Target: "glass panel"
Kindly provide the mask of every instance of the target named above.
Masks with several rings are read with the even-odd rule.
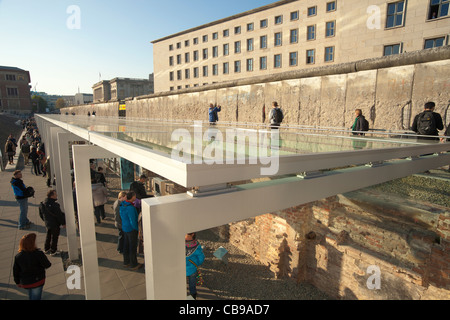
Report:
[[[399,13],[403,12],[404,4],[404,2],[402,1],[398,3],[397,4],[397,13]]]
[[[388,7],[388,15],[393,15],[395,12],[395,8],[396,8],[395,4],[389,4]]]
[[[441,9],[439,17],[446,16],[448,15],[449,7],[449,3],[446,3],[441,5]]]
[[[439,38],[437,39],[436,39],[435,43],[435,47],[439,47],[444,45],[444,38]]]
[[[386,27],[389,28],[394,26],[394,16],[388,16],[387,19]]]
[[[403,23],[403,15],[397,15],[396,17],[396,21],[395,25],[397,26],[401,26]]]

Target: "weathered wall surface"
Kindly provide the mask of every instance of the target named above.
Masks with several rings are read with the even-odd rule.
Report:
[[[202,120],[207,121],[209,103],[216,103],[222,106],[222,111],[219,115],[219,121],[259,123],[267,123],[272,101],[278,101],[285,113],[285,124],[341,127],[348,128],[354,123],[354,109],[360,108],[370,121],[373,129],[407,130],[412,123],[415,114],[421,111],[425,102],[431,100],[437,103],[436,111],[444,117],[448,108],[450,97],[450,46],[404,54],[394,57],[387,57],[330,67],[320,68],[263,77],[256,77],[238,81],[221,83],[196,88],[192,88],[140,97],[126,101],[127,118],[136,118]],[[97,115],[114,116],[118,113],[118,102],[67,108],[61,112],[83,114],[96,109]],[[446,121],[450,121],[449,115]]]
[[[447,208],[429,205],[424,203],[412,202],[366,190],[337,196],[278,212],[264,215],[218,228],[222,237],[228,238],[231,243],[269,266],[277,277],[287,277],[302,281],[307,281],[331,296],[342,299],[448,299],[450,292],[450,214]],[[368,289],[367,281],[374,284],[369,266],[376,266],[380,272],[380,289]]]

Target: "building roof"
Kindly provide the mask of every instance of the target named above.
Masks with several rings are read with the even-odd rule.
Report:
[[[222,19],[196,27],[187,30],[174,34],[158,39],[151,42],[153,44],[172,38],[185,34],[212,26],[220,24],[229,21],[249,15],[266,10],[276,7],[284,5],[299,0],[281,0],[283,1],[278,1],[271,4],[250,10]]]
[[[16,71],[20,71],[27,72],[27,71],[16,67],[2,66],[0,66],[0,70],[5,70]]]

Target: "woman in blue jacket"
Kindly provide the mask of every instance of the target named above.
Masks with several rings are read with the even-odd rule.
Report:
[[[197,294],[197,290],[196,286],[197,282],[198,267],[204,262],[205,257],[202,248],[199,243],[196,239],[196,233],[190,233],[185,236],[186,254],[186,275],[188,280],[189,286],[189,291],[191,296],[196,299]]]
[[[219,119],[218,120],[218,115],[217,113],[221,111],[221,106],[216,107],[215,108],[213,104],[210,104],[209,109],[209,120],[210,124],[215,124]]]

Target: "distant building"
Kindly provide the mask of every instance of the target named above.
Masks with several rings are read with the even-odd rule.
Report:
[[[33,96],[35,95],[43,98],[47,103],[47,107],[50,111],[55,109],[56,107],[56,101],[61,98],[65,101],[65,106],[70,106],[75,105],[75,96],[69,95],[52,95],[48,94],[45,92],[39,92],[31,91],[31,95]]]
[[[76,93],[74,99],[74,105],[79,105],[88,104],[93,102],[93,94],[80,93]]]
[[[127,98],[131,98],[150,94],[154,92],[153,79],[153,74],[151,74],[148,79],[140,79],[122,78],[118,77],[111,80],[104,80],[97,83],[93,85],[93,103],[99,102],[118,101],[123,100]]]
[[[30,85],[31,80],[29,71],[27,71],[14,67],[0,66],[0,110],[10,113],[18,113],[20,114],[32,112],[32,107],[30,91]]]

